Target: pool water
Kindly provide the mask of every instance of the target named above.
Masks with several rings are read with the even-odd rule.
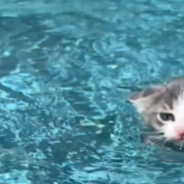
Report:
[[[127,100],[131,93],[148,85],[166,81],[172,77],[183,75],[184,71],[184,4],[182,0],[70,0],[41,1],[35,0],[29,1],[0,1],[0,130],[0,184],[148,184],[184,184],[184,156],[182,152],[177,152],[154,146],[143,144],[140,139],[141,129],[141,120],[135,110]]]

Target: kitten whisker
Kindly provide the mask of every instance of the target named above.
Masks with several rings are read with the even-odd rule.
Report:
[[[162,140],[165,139],[162,135],[159,136],[150,136],[150,138],[155,142],[153,143],[160,144],[164,144],[162,143],[160,142],[164,142],[164,143],[166,142]]]
[[[161,140],[165,137],[161,136],[149,136],[152,138],[156,140]]]
[[[148,135],[153,135],[158,136],[156,135],[160,136],[158,135],[164,135],[164,133],[160,131],[161,132],[143,132],[143,134]]]
[[[162,140],[160,139],[158,139],[153,142],[156,144],[160,144]]]
[[[168,139],[165,138],[166,139],[163,141],[162,145],[163,147],[166,142],[167,144]]]

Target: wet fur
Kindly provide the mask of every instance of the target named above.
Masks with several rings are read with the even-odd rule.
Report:
[[[183,101],[181,105],[184,105],[184,76],[179,78],[177,78],[173,79],[167,83],[162,85],[149,87],[141,91],[130,96],[129,100],[134,106],[137,110],[139,114],[143,117],[145,125],[150,128],[155,132],[155,137],[161,140],[164,141],[171,141],[165,137],[161,136],[162,137],[158,138],[157,134],[157,132],[159,136],[159,133],[163,131],[160,131],[164,124],[157,117],[158,113],[165,112],[171,112],[176,111],[176,109],[180,102]],[[184,113],[184,106],[183,107],[183,115]]]

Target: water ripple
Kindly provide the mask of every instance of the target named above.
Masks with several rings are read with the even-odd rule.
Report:
[[[182,1],[161,1],[135,0],[131,1],[111,0],[92,1],[88,0],[66,1],[36,1],[31,2],[23,1],[1,2],[0,33],[0,118],[0,184],[12,184],[16,183],[25,184],[52,184],[113,183],[135,184],[160,183],[183,183],[183,158],[182,153],[173,152],[166,149],[142,144],[140,139],[141,127],[141,121],[127,100],[130,92],[138,90],[148,85],[164,81],[173,76],[183,74],[183,20],[184,14]]]

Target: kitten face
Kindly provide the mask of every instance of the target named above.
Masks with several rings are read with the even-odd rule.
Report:
[[[166,141],[170,141],[181,144],[184,144],[184,77],[182,77],[171,81],[165,85],[161,86],[150,87],[136,94],[132,95],[128,100],[134,105],[138,112],[143,118],[145,120],[145,124],[153,129],[156,133],[160,133],[161,137]]]

